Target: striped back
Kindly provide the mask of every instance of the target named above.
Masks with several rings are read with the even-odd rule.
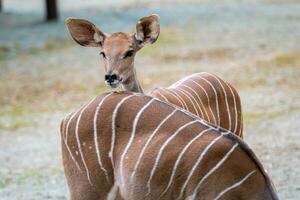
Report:
[[[156,88],[149,94],[152,96],[171,103],[185,109],[211,123],[231,131],[233,133],[242,138],[243,138],[243,125],[241,103],[240,98],[236,90],[229,83],[214,75],[205,72],[193,74],[182,79],[167,88]]]
[[[278,199],[271,184],[270,180],[259,161],[249,147],[236,136],[224,129],[216,127],[180,108],[163,101],[136,93],[122,92],[118,93],[107,93],[95,98],[76,111],[65,117],[61,126],[63,164],[71,195],[71,199],[120,199],[128,200],[149,199],[163,199],[167,200],[176,199],[180,200],[187,199],[191,200],[195,199],[255,199],[259,200]]]

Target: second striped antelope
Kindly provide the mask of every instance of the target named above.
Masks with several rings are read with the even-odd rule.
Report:
[[[142,199],[150,200],[277,200],[278,198],[270,179],[259,160],[245,142],[227,130],[212,125],[200,118],[184,110],[169,103],[152,97],[130,92],[114,92],[103,94],[93,99],[74,112],[66,116],[61,125],[61,139],[63,163],[69,189],[71,200],[138,200]]]
[[[105,83],[111,87],[117,87],[120,83],[125,91],[129,91],[143,93],[143,90],[137,78],[134,66],[134,57],[139,50],[147,44],[154,43],[158,38],[160,31],[159,15],[150,15],[139,20],[136,25],[136,33],[130,33],[118,32],[110,34],[105,33],[89,21],[81,19],[69,18],[66,20],[66,24],[73,39],[80,45],[90,47],[98,47],[101,49],[100,53],[104,60],[105,72]],[[240,137],[243,138],[243,131],[242,112],[240,98],[235,88],[225,81],[214,75],[206,73],[198,73],[187,77],[167,88],[157,88],[149,94],[155,97],[170,102],[175,105],[179,106],[204,119],[211,123],[215,124],[229,130]]]

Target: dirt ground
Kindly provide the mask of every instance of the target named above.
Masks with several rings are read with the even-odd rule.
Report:
[[[62,4],[61,17],[74,16],[90,19],[98,24],[104,31],[132,31],[138,18],[154,12],[160,14],[162,30],[159,40],[154,44],[145,48],[137,55],[136,62],[137,73],[144,88],[148,91],[157,86],[167,86],[182,77],[195,72],[205,71],[216,74],[233,84],[240,93],[244,114],[245,140],[259,157],[270,175],[277,189],[280,199],[293,200],[300,200],[300,25],[300,4],[295,1],[259,1],[243,2],[231,0],[221,4],[216,1],[204,1],[188,3],[164,1],[139,1],[116,6],[116,1],[109,5],[96,6],[96,1],[83,8],[76,4],[76,8],[70,8],[66,2]],[[7,2],[5,13],[0,13],[0,194],[0,200],[17,199],[27,200],[36,199],[67,199],[68,193],[61,162],[59,130],[59,122],[66,114],[92,97],[108,90],[103,83],[103,66],[97,49],[80,47],[69,38],[62,21],[48,24],[42,23],[41,11],[28,6],[15,8],[16,0]]]

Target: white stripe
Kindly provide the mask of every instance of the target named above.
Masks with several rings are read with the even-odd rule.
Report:
[[[220,115],[219,110],[218,97],[215,87],[213,86],[211,82],[202,77],[198,77],[208,83],[210,85],[214,92],[216,101],[216,107],[218,119],[218,126],[220,126]]]
[[[142,157],[143,156],[146,149],[150,143],[150,142],[156,134],[162,125],[173,115],[174,115],[177,110],[176,107],[168,116],[164,118],[161,122],[152,133],[148,138],[140,153],[136,163],[132,174],[131,175],[131,183],[133,178],[134,177],[137,170],[137,169]]]
[[[220,139],[224,136],[223,135],[222,133],[221,135],[212,140],[205,148],[200,155],[197,160],[190,172],[189,175],[188,175],[186,180],[183,185],[178,199],[181,199],[183,195],[184,191],[192,176],[195,171],[202,160],[203,158],[211,147]]]
[[[225,189],[217,195],[217,197],[212,200],[217,200],[219,199],[225,194],[231,190],[239,186],[249,178],[252,174],[256,172],[256,170],[254,170],[247,175],[241,180],[238,182]]]
[[[227,95],[227,92],[226,92],[224,87],[220,80],[215,76],[211,74],[207,73],[206,74],[211,76],[212,77],[216,80],[217,80],[221,87],[225,96],[226,109],[227,109],[228,116],[229,126],[228,130],[232,131],[231,128],[231,113],[229,107]]]
[[[196,74],[192,74],[192,75],[187,76],[181,79],[170,86],[167,88],[172,89],[178,87],[180,85],[182,85],[180,84],[187,80],[191,78],[191,77],[195,75]]]
[[[133,141],[136,133],[136,128],[141,115],[145,109],[149,107],[155,100],[153,97],[152,99],[143,106],[139,111],[135,117],[133,122],[131,135],[129,140],[121,156],[120,163],[120,169],[121,183],[123,186],[124,182],[124,178],[123,169],[124,160],[125,156]]]
[[[151,171],[150,176],[147,182],[148,191],[147,195],[149,195],[151,193],[151,189],[150,184],[154,174],[158,165],[158,163],[162,154],[164,150],[171,140],[175,138],[178,134],[182,130],[188,126],[196,122],[198,122],[196,119],[195,121],[191,121],[183,125],[173,134],[165,141],[159,150],[158,154],[156,158],[155,162]]]
[[[118,111],[122,104],[127,100],[137,95],[134,94],[129,96],[128,96],[122,99],[116,106],[113,112],[112,117],[112,133],[111,146],[109,154],[109,156],[111,160],[112,167],[114,170],[114,164],[113,157],[115,141],[116,131],[116,119]]]
[[[201,109],[200,109],[201,115],[198,113],[198,111],[197,107],[199,108],[201,107],[199,105],[197,101],[195,99],[191,94],[181,88],[177,87],[179,88],[177,88],[173,90],[178,90],[184,94],[189,100],[192,104],[193,107],[195,111],[197,116],[199,116],[203,117],[203,113]],[[198,105],[196,106],[195,107],[194,100],[197,104]]]
[[[203,110],[204,110],[205,114],[206,114],[206,118],[209,122],[211,121],[206,109],[204,105],[200,96],[199,95],[193,88],[183,84],[180,86],[185,87],[191,90],[197,97],[199,102],[201,103],[202,107],[197,103],[200,109]],[[202,116],[203,118],[205,117],[203,116]]]
[[[84,106],[83,104],[77,111],[73,113],[73,114],[68,121],[66,128],[66,133],[65,135],[64,142],[67,148],[69,155],[70,153],[71,158],[75,164],[76,166],[79,170],[80,172],[81,170],[81,169],[78,163],[74,157],[70,148],[68,145],[68,137],[69,127],[72,120],[76,115]]]
[[[240,114],[241,117],[240,128],[238,136],[242,136],[243,128],[243,116],[244,115]],[[241,110],[241,112],[242,112],[242,111]]]
[[[187,110],[188,110],[188,107],[185,101],[183,100],[185,99],[182,99],[181,95],[179,95],[176,91],[172,89],[173,90],[169,90],[169,92],[174,93],[176,97],[179,97],[176,99],[180,99],[183,105],[184,105],[183,108]]]
[[[190,199],[195,199],[196,196],[198,192],[198,190],[203,182],[214,172],[223,164],[236,148],[238,145],[238,143],[236,143],[226,154],[210,171],[202,178],[195,188],[193,194],[192,194]]]
[[[196,135],[196,137],[195,137],[191,140],[189,142],[183,149],[180,153],[179,156],[178,156],[173,168],[172,173],[167,186],[163,192],[161,193],[160,197],[162,197],[167,191],[171,185],[173,181],[174,177],[176,173],[177,168],[183,156],[187,150],[191,145],[193,143],[200,138],[203,134],[208,132],[209,131],[213,129],[209,128],[204,130],[203,131]]]
[[[170,94],[176,99],[177,99],[177,100],[180,104],[181,107],[185,109],[187,109],[183,103],[181,99],[179,99],[177,95],[175,95],[170,91],[168,89],[162,88],[163,90]],[[169,101],[170,100],[166,101],[169,102]]]
[[[210,99],[206,90],[205,91],[205,87],[204,89],[200,84],[195,81],[191,79],[188,81],[191,81],[201,88],[204,92],[207,98],[209,109],[212,114],[212,115],[214,119],[214,124],[217,124],[217,122],[214,112],[212,110],[210,102]]]
[[[238,134],[236,133],[238,125],[238,123],[237,125],[238,121],[238,115],[237,111],[236,98],[234,93],[230,85],[225,81],[224,81],[227,86],[230,90],[233,97],[234,106],[235,114],[235,126],[233,132],[233,133]]]
[[[97,107],[95,112],[93,121],[94,135],[94,140],[96,152],[98,163],[101,169],[105,174],[107,180],[109,183],[109,179],[107,171],[103,166],[101,159],[101,156],[99,148],[98,138],[97,125],[97,120],[99,112],[100,109],[104,101],[110,96],[115,93],[111,93],[107,95],[100,101],[100,102]]]
[[[174,107],[186,115],[197,121],[201,124],[212,129],[220,132],[221,131],[219,126],[218,125],[214,126],[213,126],[206,121],[204,120],[198,116],[190,112],[185,109],[174,104],[172,104],[169,102],[163,101],[159,99],[155,99],[161,103],[165,104],[171,107]],[[227,134],[227,131],[226,132]]]
[[[160,92],[159,91],[157,88],[156,92],[166,101],[168,101],[168,99]]]
[[[77,119],[75,133],[76,138],[77,142],[77,144],[80,155],[81,158],[85,168],[88,180],[91,185],[93,185],[90,179],[90,176],[88,168],[85,161],[81,147],[80,141],[79,138],[79,125],[82,114],[85,110],[95,99],[94,97],[94,99],[89,102],[89,103],[84,106],[84,107],[81,111]]]

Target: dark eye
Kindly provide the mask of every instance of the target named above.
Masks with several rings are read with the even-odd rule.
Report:
[[[134,50],[130,50],[126,52],[124,56],[124,58],[127,58],[133,56],[134,52]]]
[[[103,51],[98,54],[102,55],[103,58],[106,58],[106,56],[104,52]]]

